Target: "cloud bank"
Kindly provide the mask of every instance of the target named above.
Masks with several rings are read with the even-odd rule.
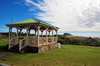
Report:
[[[30,9],[28,10],[33,11],[37,9],[41,10],[41,12],[35,13],[37,16],[37,18],[50,22],[54,22],[52,24],[59,27],[60,29],[59,28],[60,33],[62,31],[100,31],[100,0],[44,0],[40,1],[42,0],[37,0],[37,2],[33,0],[25,0],[25,4],[28,6],[30,6]]]

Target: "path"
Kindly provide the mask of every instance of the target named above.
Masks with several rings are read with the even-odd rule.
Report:
[[[6,56],[9,55],[15,54],[15,52],[6,51],[4,52],[0,52],[0,57]]]

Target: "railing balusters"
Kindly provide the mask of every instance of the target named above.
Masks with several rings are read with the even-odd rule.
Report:
[[[52,43],[57,42],[57,37],[48,37],[48,43]],[[39,42],[40,44],[39,45],[47,44],[46,43],[46,37],[40,37]]]
[[[25,38],[21,40],[19,40],[19,51],[22,51],[20,50],[26,46],[26,38]],[[24,45],[23,46],[23,44],[24,44]]]
[[[19,40],[19,52],[21,50],[22,44],[22,40]]]

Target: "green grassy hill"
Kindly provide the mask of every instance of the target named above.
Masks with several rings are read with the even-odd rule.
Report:
[[[95,46],[100,47],[100,38],[96,38],[86,37],[78,36],[74,36],[70,34],[66,35],[59,35],[58,38],[58,42],[62,44],[69,45],[80,45],[91,46]]]
[[[0,41],[0,52],[7,51],[7,47],[8,41]]]

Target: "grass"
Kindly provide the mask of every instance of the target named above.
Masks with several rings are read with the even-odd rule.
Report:
[[[85,46],[69,45],[62,45],[61,48],[57,48],[49,50],[44,52],[38,53],[17,53],[12,55],[6,56],[0,58],[0,63],[8,64],[12,66],[100,66],[100,47],[95,47]],[[0,45],[2,46],[1,42]]]
[[[0,52],[7,51],[7,47],[8,41],[0,41]]]
[[[7,36],[0,36],[0,52],[7,51],[8,38]]]

